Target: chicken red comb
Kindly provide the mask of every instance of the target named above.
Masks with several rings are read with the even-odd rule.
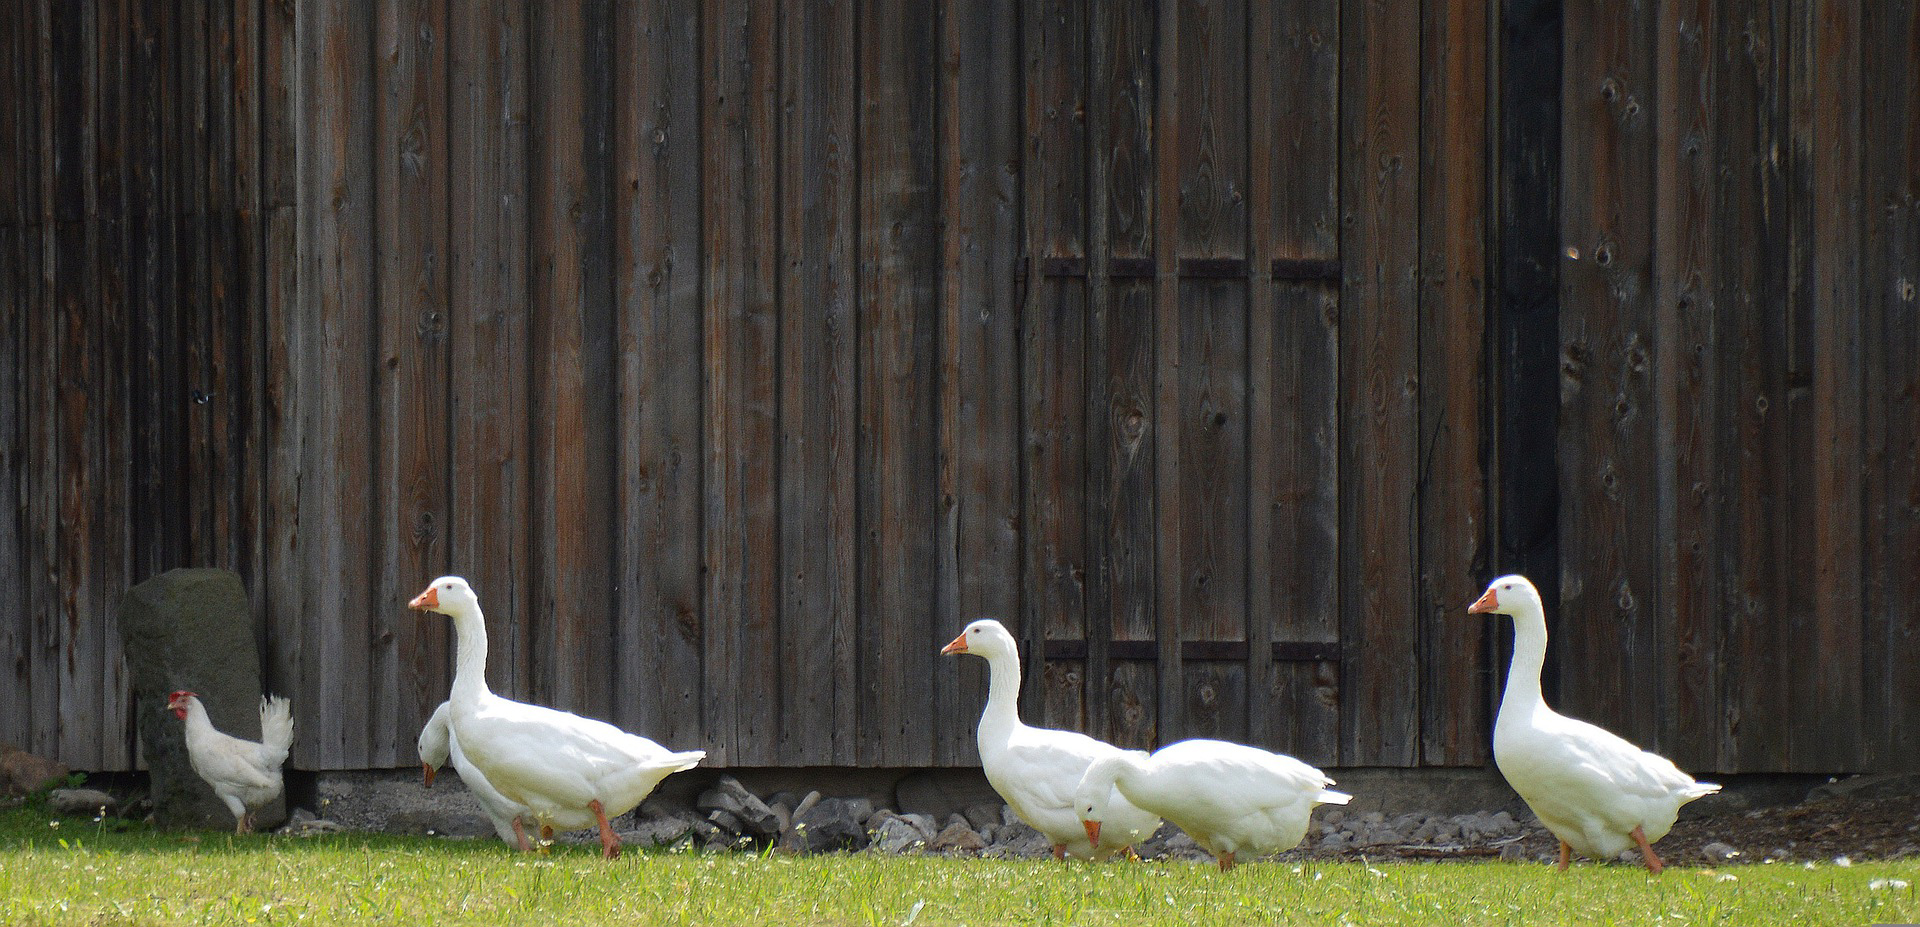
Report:
[[[197,697],[197,694],[189,690],[176,690],[168,694],[168,701],[171,702],[183,697]]]

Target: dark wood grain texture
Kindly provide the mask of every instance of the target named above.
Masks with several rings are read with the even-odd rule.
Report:
[[[1489,186],[1488,161],[1480,156],[1489,139],[1488,104],[1489,19],[1478,3],[1450,2],[1427,5],[1423,10],[1420,163],[1418,414],[1416,477],[1419,580],[1414,591],[1420,667],[1420,759],[1425,765],[1483,765],[1491,756],[1485,733],[1490,724],[1480,682],[1490,623],[1461,613],[1488,577],[1487,477],[1482,396],[1487,374],[1486,327],[1489,226],[1485,209]]]
[[[971,0],[932,5],[675,0],[452,4],[431,0],[38,2],[0,10],[0,628],[11,702],[0,738],[93,770],[137,766],[115,605],[125,586],[177,565],[237,569],[254,601],[269,685],[295,696],[297,770],[399,766],[448,681],[450,630],[402,603],[436,573],[469,575],[487,607],[498,690],[606,718],[726,766],[969,766],[985,669],[936,651],[971,618],[1006,619],[1027,653],[1026,717],[1145,748],[1195,733],[1243,739],[1327,765],[1480,764],[1507,630],[1458,613],[1492,572],[1531,571],[1551,598],[1555,703],[1708,772],[1904,769],[1913,765],[1916,511],[1916,16],[1911,1],[1687,0],[1614,10],[1508,0],[1493,14],[1450,0],[1412,9],[1343,0],[1092,4]]]
[[[1341,257],[1348,268],[1341,296],[1340,362],[1340,540],[1338,569],[1342,607],[1342,642],[1351,658],[1342,664],[1340,763],[1409,765],[1417,761],[1419,742],[1417,636],[1418,529],[1414,514],[1420,458],[1418,436],[1418,222],[1409,222],[1419,205],[1419,20],[1374,4],[1343,4],[1341,31],[1342,102]]]

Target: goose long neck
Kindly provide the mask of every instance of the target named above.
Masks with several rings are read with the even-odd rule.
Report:
[[[490,695],[485,676],[488,646],[483,614],[478,604],[449,613],[455,628],[457,643],[455,672],[452,689],[452,698],[471,702]]]
[[[1003,737],[1020,726],[1017,709],[1017,702],[1021,681],[1021,672],[1017,658],[1007,653],[988,657],[989,671],[989,691],[980,726],[982,736],[992,735]]]
[[[1547,646],[1547,630],[1544,615],[1539,608],[1524,608],[1512,615],[1514,630],[1514,642],[1513,655],[1500,713],[1505,716],[1509,711],[1530,710],[1543,703],[1540,684]]]

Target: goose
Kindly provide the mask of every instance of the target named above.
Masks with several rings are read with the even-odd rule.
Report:
[[[626,732],[604,722],[500,697],[490,691],[485,680],[487,640],[483,614],[468,581],[456,575],[438,578],[410,602],[410,608],[447,615],[455,627],[457,656],[449,709],[450,744],[457,744],[469,765],[507,801],[527,809],[513,818],[510,827],[521,849],[530,847],[523,828],[528,820],[540,823],[544,835],[588,813],[599,829],[604,857],[611,860],[620,856],[620,843],[608,820],[637,806],[665,776],[697,766],[706,753],[700,750],[673,752],[646,738]]]
[[[1612,859],[1637,845],[1651,874],[1660,874],[1664,865],[1650,845],[1667,834],[1683,804],[1720,790],[1719,784],[1696,781],[1669,761],[1595,725],[1558,714],[1544,702],[1539,684],[1548,638],[1542,601],[1536,587],[1522,575],[1497,578],[1468,610],[1472,614],[1504,614],[1514,619],[1515,647],[1493,739],[1495,761],[1503,776],[1559,841],[1558,870],[1567,870],[1573,851],[1598,860]]]
[[[1096,840],[1081,825],[1073,805],[1074,792],[1088,766],[1100,758],[1120,753],[1118,748],[1077,732],[1029,727],[1020,721],[1016,708],[1021,672],[1015,638],[999,621],[984,619],[971,623],[940,652],[944,654],[971,654],[986,659],[989,667],[989,694],[975,734],[983,768],[991,785],[1021,820],[1048,838],[1055,858],[1104,859],[1151,835],[1159,827],[1160,819],[1117,796],[1111,796],[1110,829]]]
[[[532,849],[531,845],[519,843],[525,832],[517,837],[513,826],[515,819],[527,810],[503,797],[468,761],[450,732],[451,702],[442,702],[417,737],[417,749],[422,761],[424,784],[431,788],[439,768],[451,763],[494,826],[501,840],[510,845],[518,845],[524,852]],[[565,829],[578,829],[596,826],[591,813],[564,816],[555,814],[555,823]]]
[[[1326,788],[1335,782],[1319,770],[1292,757],[1241,744],[1209,739],[1191,739],[1168,745],[1150,755],[1143,751],[1120,751],[1091,763],[1075,792],[1075,805],[1090,839],[1099,839],[1112,812],[1111,795],[1116,791],[1137,806],[1171,821],[1211,854],[1223,872],[1232,868],[1239,853],[1262,855],[1296,846],[1306,834],[1313,808],[1321,804],[1347,804],[1353,796]]]

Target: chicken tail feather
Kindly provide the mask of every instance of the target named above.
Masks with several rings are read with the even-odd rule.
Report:
[[[262,697],[260,708],[260,717],[262,733],[262,744],[273,757],[276,764],[284,761],[292,744],[294,727],[289,699],[281,696]]]

